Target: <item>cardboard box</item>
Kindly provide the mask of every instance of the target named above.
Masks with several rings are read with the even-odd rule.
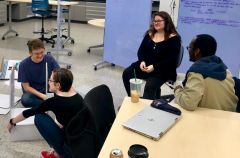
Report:
[[[8,114],[8,113],[12,107],[16,106],[15,105],[15,103],[13,100],[14,104],[14,105],[10,105],[10,101],[11,103],[10,99],[10,95],[2,94],[0,94],[0,101],[1,99],[0,104],[0,116],[1,114],[5,115]],[[16,95],[14,99],[16,101],[20,99],[20,97],[16,97]]]
[[[36,116],[32,116],[21,122],[17,123],[15,127],[13,128],[12,129],[10,135],[10,140],[13,141],[24,141],[35,140],[39,140],[43,139],[36,127],[34,123],[34,117]],[[28,108],[12,108],[10,112],[10,117],[12,118],[16,116]]]

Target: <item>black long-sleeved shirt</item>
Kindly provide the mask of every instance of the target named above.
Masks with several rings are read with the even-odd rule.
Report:
[[[36,114],[43,113],[47,111],[51,111],[55,114],[58,121],[60,123],[65,127],[67,126],[67,125],[70,121],[80,110],[84,108],[84,103],[83,99],[78,93],[70,97],[64,97],[56,95],[52,98],[50,98],[45,101],[38,107],[34,107],[30,109],[23,111],[23,115],[26,119],[27,118]]]
[[[176,80],[176,63],[177,63],[181,45],[181,40],[180,36],[174,36],[166,40],[159,42],[155,43],[148,34],[144,37],[144,38],[139,48],[138,53],[138,58],[140,62],[143,61],[146,63],[146,66],[151,65],[153,65],[154,69],[152,73],[158,76],[164,77],[168,79]]]

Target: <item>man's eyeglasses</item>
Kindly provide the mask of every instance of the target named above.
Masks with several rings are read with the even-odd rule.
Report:
[[[194,47],[187,46],[186,48],[188,51]]]
[[[57,82],[55,81],[50,79],[47,81],[52,82]]]
[[[153,23],[160,23],[164,21],[165,20],[153,20]]]
[[[37,56],[40,55],[44,54],[44,51],[39,51],[41,52],[32,52],[32,54]]]

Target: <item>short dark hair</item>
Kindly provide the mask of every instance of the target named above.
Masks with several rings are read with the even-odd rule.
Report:
[[[53,73],[53,79],[55,83],[60,83],[60,91],[67,92],[69,91],[72,86],[73,80],[73,75],[71,71],[67,69],[63,68],[56,68],[58,69],[54,69],[52,73]]]
[[[197,34],[195,41],[194,40],[193,47],[194,49],[199,48],[200,50],[201,56],[203,57],[215,55],[217,48],[217,43],[215,39],[215,38],[210,35],[206,34],[199,34],[198,36]]]
[[[31,52],[34,50],[42,48],[45,48],[43,42],[39,39],[32,39],[34,40],[29,40],[27,43],[27,45],[30,53]]]

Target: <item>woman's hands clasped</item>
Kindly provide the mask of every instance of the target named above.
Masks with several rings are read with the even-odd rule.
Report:
[[[145,71],[146,65],[144,61],[143,60],[140,64],[140,69],[143,71]]]
[[[150,73],[153,71],[154,71],[154,69],[153,65],[146,66],[146,64],[143,60],[140,64],[140,69],[145,72]]]

